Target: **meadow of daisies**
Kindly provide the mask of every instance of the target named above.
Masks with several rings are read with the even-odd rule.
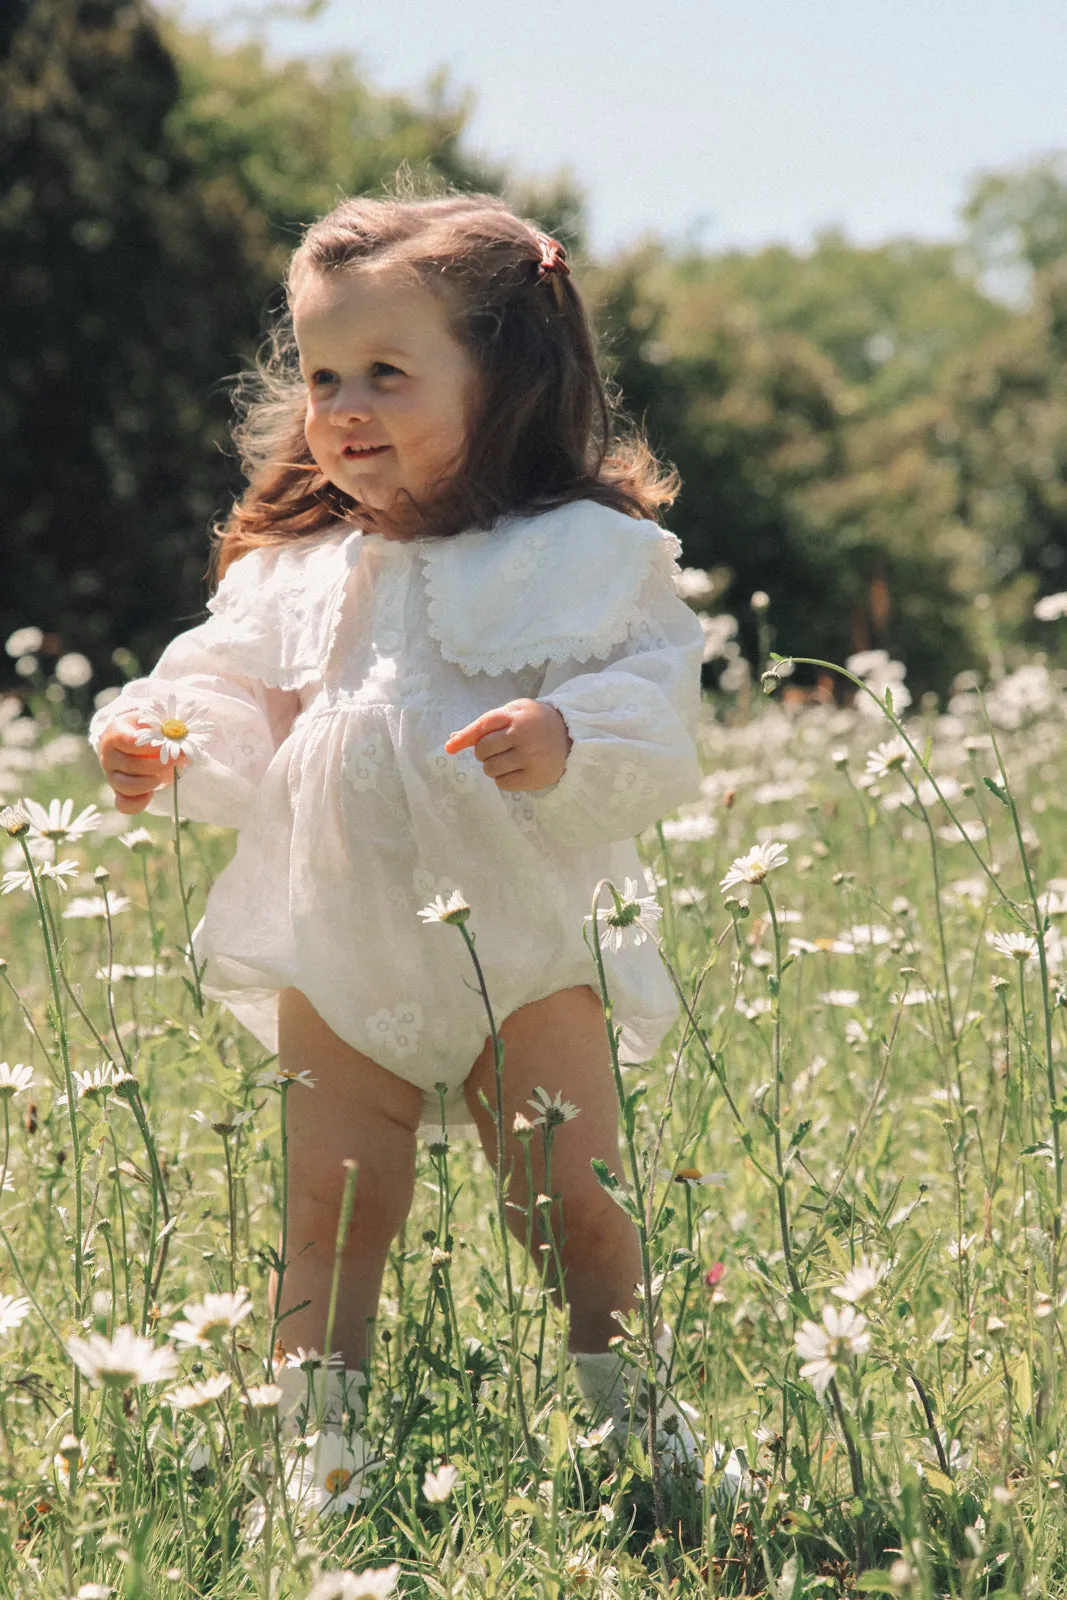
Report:
[[[359,1450],[308,1417],[301,1444],[279,1412],[281,1368],[321,1371],[322,1357],[290,1349],[266,1302],[289,1171],[281,1121],[286,1096],[316,1093],[314,1083],[279,1079],[273,1061],[200,991],[186,948],[208,887],[233,847],[227,832],[111,811],[82,731],[92,686],[26,668],[26,695],[0,702],[0,1062],[0,1595],[17,1599],[192,1596],[356,1600],[356,1596],[593,1597],[768,1595],[1041,1596],[1067,1594],[1063,1242],[1067,1016],[1064,682],[1041,660],[956,690],[946,705],[911,705],[904,669],[875,651],[854,660],[836,698],[798,694],[789,663],[773,663],[761,687],[736,662],[728,692],[705,707],[703,795],[641,840],[648,882],[605,889],[590,935],[590,979],[610,993],[613,945],[653,937],[678,986],[684,1019],[658,1061],[617,1073],[628,1180],[614,1195],[639,1223],[646,1270],[618,1339],[643,1405],[665,1422],[621,1438],[586,1411],[565,1358],[565,1327],[542,1272],[502,1236],[503,1195],[472,1145],[438,1139],[422,1147],[416,1206],[389,1266]],[[440,900],[426,910],[436,937],[477,941],[478,908]],[[524,1137],[548,1144],[569,1106],[532,1103]],[[697,1461],[679,1466],[677,1410],[700,1441]],[[666,1368],[651,1356],[659,1318],[676,1332]]]

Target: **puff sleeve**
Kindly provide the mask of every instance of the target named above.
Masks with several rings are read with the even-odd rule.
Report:
[[[695,739],[699,707],[703,634],[695,615],[675,594],[669,550],[664,546],[642,584],[638,607],[625,639],[600,660],[579,666],[573,662],[549,663],[538,698],[556,707],[565,720],[573,744],[562,779],[551,788],[527,796],[543,829],[565,844],[581,846],[628,839],[698,793],[700,778]]]
[[[262,562],[250,555],[232,567],[213,602],[216,612],[208,621],[178,636],[165,650],[150,675],[132,682],[92,719],[88,736],[97,754],[105,729],[114,719],[172,695],[204,717],[209,729],[201,752],[182,769],[179,790],[182,814],[195,820],[238,829],[248,814],[261,780],[275,752],[288,733],[301,702],[297,690],[270,684],[248,667],[240,647],[247,613],[262,573]],[[173,803],[169,786],[156,792],[147,809],[155,814],[169,814]]]

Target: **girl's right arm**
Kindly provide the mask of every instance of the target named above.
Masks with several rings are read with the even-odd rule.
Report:
[[[181,635],[168,646],[150,676],[128,683],[118,697],[95,715],[88,731],[120,813],[132,814],[146,809],[169,814],[172,802],[166,792],[173,780],[175,763],[160,760],[160,749],[135,742],[145,728],[137,719],[153,707],[153,720],[158,722],[158,708],[174,696],[179,717],[184,716],[196,738],[196,749],[178,760],[182,816],[235,829],[245,822],[267,767],[289,731],[300,705],[298,692],[268,686],[234,669],[216,646],[217,626],[212,621]]]

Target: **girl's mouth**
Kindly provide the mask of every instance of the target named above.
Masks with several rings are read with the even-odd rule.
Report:
[[[366,459],[383,453],[390,447],[382,445],[362,447],[347,445],[342,449],[342,454],[345,459],[352,460]]]

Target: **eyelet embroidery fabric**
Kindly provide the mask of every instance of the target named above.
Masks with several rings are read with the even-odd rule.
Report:
[[[201,701],[214,726],[208,756],[183,772],[179,798],[187,816],[240,828],[234,857],[212,888],[196,941],[208,988],[271,1050],[276,1044],[277,992],[297,986],[342,1039],[422,1089],[428,1126],[439,1125],[437,1083],[446,1083],[447,1117],[461,1127],[468,1119],[460,1088],[485,1040],[486,1021],[461,940],[418,920],[419,907],[459,887],[473,907],[472,925],[497,1018],[561,988],[597,981],[582,930],[596,882],[641,876],[632,835],[693,794],[698,782],[693,739],[703,635],[671,584],[672,543],[655,528],[587,504],[444,541],[401,543],[344,529],[301,546],[263,549],[233,564],[212,603],[210,619],[172,642],[151,677],[130,686],[93,721],[96,743],[108,720],[145,696],[174,689]],[[450,757],[443,748],[449,734],[496,705],[535,696],[557,705],[575,741],[563,776],[552,789],[523,795],[498,789],[469,750]],[[624,1060],[646,1060],[675,1018],[675,1000],[651,943],[612,955],[610,977]],[[170,808],[166,790],[152,809]]]

